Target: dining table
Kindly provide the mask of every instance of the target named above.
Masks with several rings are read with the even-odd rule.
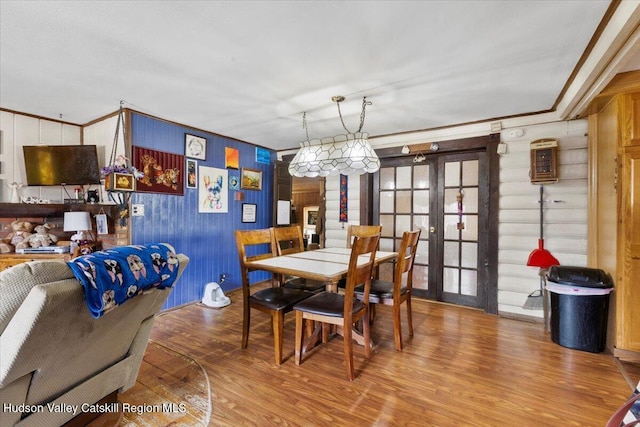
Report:
[[[295,253],[247,262],[246,265],[251,269],[267,271],[277,274],[297,277],[326,283],[326,290],[330,292],[337,292],[339,280],[346,277],[351,253],[351,248],[324,248],[315,250]],[[374,266],[395,260],[398,256],[398,252],[378,251],[376,253]],[[361,259],[363,264],[369,260],[369,255],[362,255]]]
[[[267,271],[275,274],[292,276],[319,281],[326,283],[325,291],[338,292],[338,282],[347,275],[351,252],[351,248],[323,248],[315,250],[306,251],[246,262],[246,266],[251,269]],[[398,257],[398,252],[382,251],[376,251],[374,267],[378,267],[381,263],[394,261]],[[319,342],[321,328],[316,327],[307,340],[303,348],[303,354]],[[354,330],[351,337],[360,345],[364,345],[364,338],[360,331]],[[363,265],[369,260],[369,255],[361,255]],[[335,333],[342,336],[342,331],[339,326]],[[375,345],[371,343],[373,349]]]

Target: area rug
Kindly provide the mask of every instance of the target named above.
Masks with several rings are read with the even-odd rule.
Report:
[[[155,342],[149,341],[135,386],[118,397],[123,411],[121,426],[165,426],[169,425],[200,426],[209,426],[212,410],[210,384],[206,372],[198,362],[189,356]]]

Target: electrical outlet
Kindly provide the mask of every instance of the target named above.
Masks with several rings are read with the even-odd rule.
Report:
[[[143,204],[133,204],[132,207],[132,216],[143,216],[145,215],[144,206]]]

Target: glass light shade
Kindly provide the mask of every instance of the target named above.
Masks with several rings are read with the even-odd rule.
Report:
[[[349,175],[360,175],[366,173],[372,173],[378,170],[380,166],[380,161],[367,139],[368,133],[351,133],[327,138],[302,141],[300,149],[289,165],[289,172],[292,176],[303,177],[314,177],[340,174]]]
[[[64,231],[72,231],[74,232],[90,230],[92,229],[91,221],[89,212],[65,212],[64,214],[63,227]]]

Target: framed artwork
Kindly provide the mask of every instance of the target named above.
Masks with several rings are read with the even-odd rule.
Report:
[[[256,221],[257,204],[243,203],[242,206],[242,222],[245,223],[255,223]]]
[[[136,192],[147,192],[180,195],[184,195],[184,179],[185,157],[182,155],[158,151],[134,146],[133,148],[134,166],[145,175],[137,181]]]
[[[304,230],[308,230],[315,233],[318,218],[319,206],[306,206],[303,210]]]
[[[229,188],[232,190],[239,190],[240,188],[240,180],[238,176],[236,175],[231,175],[233,176],[229,176]]]
[[[197,161],[192,159],[186,159],[186,170],[187,176],[186,187],[192,189],[198,188]]]
[[[234,169],[238,169],[239,167],[239,150],[233,148],[227,147],[225,147],[225,167],[227,168]]]
[[[109,234],[108,230],[107,215],[103,213],[102,213],[95,215],[96,225],[97,234],[100,235],[104,235]]]
[[[256,147],[256,162],[266,164],[270,164],[271,159],[271,155],[270,150],[260,147]]]
[[[225,169],[214,168],[205,166],[199,166],[199,179],[200,183],[198,192],[199,198],[199,213],[228,213],[228,171]]]
[[[262,171],[253,169],[246,168],[242,168],[241,175],[241,188],[251,190],[262,190]]]
[[[207,139],[186,133],[185,134],[185,156],[202,160],[206,160],[206,140]]]

